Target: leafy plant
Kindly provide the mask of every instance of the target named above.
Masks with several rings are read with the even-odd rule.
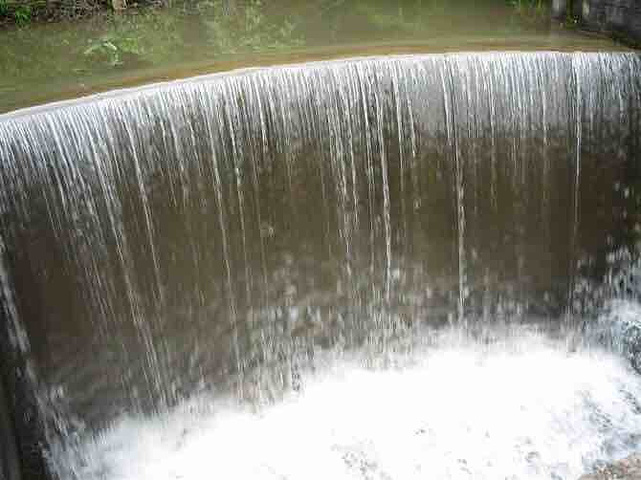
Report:
[[[19,26],[23,26],[31,22],[32,16],[32,10],[30,5],[25,5],[23,4],[16,7],[13,14],[15,22]]]
[[[113,67],[124,64],[123,56],[127,54],[137,55],[136,56],[144,54],[144,50],[140,45],[139,39],[132,37],[119,37],[115,35],[106,35],[98,39],[91,41],[89,46],[83,51],[83,55],[97,59],[104,62]]]
[[[0,17],[5,17],[9,16],[9,8],[8,4],[6,0],[0,0]]]
[[[549,8],[550,10],[549,0],[508,0],[507,2],[514,10],[515,15],[521,24],[533,26],[545,24],[549,21],[550,15]]]

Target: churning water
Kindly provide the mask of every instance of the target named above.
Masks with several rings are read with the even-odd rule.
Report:
[[[573,478],[602,462],[634,452],[641,442],[640,348],[638,268],[641,132],[641,58],[637,54],[540,52],[433,55],[360,59],[255,70],[198,78],[0,116],[0,233],[2,242],[3,360],[25,413],[16,427],[20,448],[33,450],[33,430],[40,432],[47,468],[64,479],[263,478]]]
[[[431,342],[409,356],[390,351],[385,353],[386,366],[371,366],[372,358],[350,356],[330,363],[308,379],[302,374],[300,392],[288,394],[281,402],[252,411],[237,409],[211,395],[196,397],[163,417],[124,417],[101,434],[80,442],[70,451],[54,452],[65,476],[83,478],[137,479],[214,478],[243,479],[420,479],[429,478],[528,479],[577,478],[585,470],[605,460],[625,456],[639,448],[641,427],[641,380],[620,358],[606,352],[585,350],[569,352],[566,342],[554,341],[532,331],[511,332],[510,337],[494,338],[486,345],[468,339],[462,332],[449,330],[434,336],[422,335]],[[640,307],[619,305],[620,311],[631,311],[638,318]]]

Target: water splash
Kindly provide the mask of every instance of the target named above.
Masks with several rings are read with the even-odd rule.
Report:
[[[186,402],[165,416],[152,418],[125,417],[99,435],[78,445],[77,449],[58,452],[61,471],[73,478],[126,480],[215,477],[265,479],[349,478],[402,480],[429,477],[455,479],[478,478],[574,479],[600,462],[627,455],[639,447],[641,381],[620,358],[597,350],[568,351],[566,344],[526,330],[480,343],[459,330],[434,335],[423,352],[414,351],[411,355],[389,353],[386,367],[375,367],[366,359],[354,357],[327,363],[321,370],[304,378],[302,390],[273,405],[261,407],[254,411],[235,408],[216,398],[202,397]]]

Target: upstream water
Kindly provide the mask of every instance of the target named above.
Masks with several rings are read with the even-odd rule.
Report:
[[[39,440],[48,470],[63,479],[254,478],[575,478],[603,462],[637,451],[641,437],[638,264],[641,56],[631,53],[494,52],[376,57],[248,70],[189,79],[20,111],[0,117],[0,231],[2,236],[3,360],[18,415],[16,434],[24,465],[36,464]]]
[[[34,23],[26,28],[0,29],[0,113],[18,108],[125,87],[239,68],[321,60],[345,57],[398,54],[492,50],[614,51],[623,49],[610,39],[581,33],[551,20],[547,2],[507,2],[503,0],[367,0],[318,0],[314,1],[276,0],[265,2],[254,0],[172,0],[167,8],[137,10],[133,2],[127,13],[119,15],[99,15],[81,22]]]

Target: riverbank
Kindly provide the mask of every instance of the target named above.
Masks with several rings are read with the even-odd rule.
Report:
[[[123,0],[0,0],[0,28],[23,27],[36,24],[59,22],[81,21],[96,17],[100,18],[116,12],[123,12],[122,7],[127,6],[127,2]],[[167,8],[171,5],[171,0],[138,0],[130,3],[126,10],[136,12],[144,10]]]

